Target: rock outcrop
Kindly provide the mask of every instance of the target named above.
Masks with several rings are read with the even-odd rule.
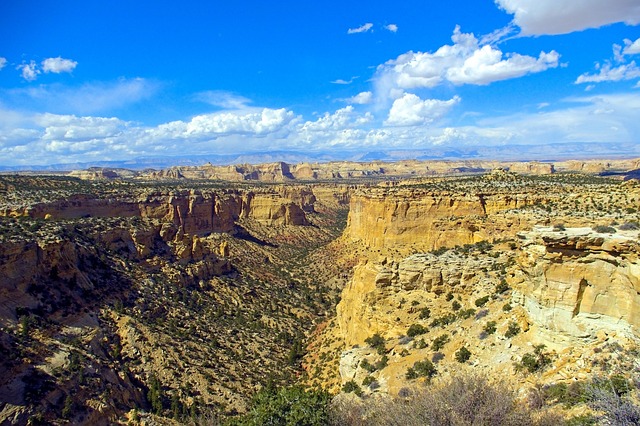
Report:
[[[550,228],[538,228],[531,232],[522,233],[522,253],[517,257],[518,263],[509,280],[514,289],[513,302],[525,308],[531,321],[536,327],[538,338],[551,347],[564,347],[596,339],[599,333],[617,333],[631,337],[640,337],[640,262],[637,257],[640,250],[637,239],[622,235],[599,234],[588,228],[569,228],[565,231],[554,231]]]

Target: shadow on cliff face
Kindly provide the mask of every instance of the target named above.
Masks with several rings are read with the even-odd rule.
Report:
[[[261,246],[265,246],[275,248],[279,246],[272,243],[258,238],[253,235],[245,228],[237,224],[236,225],[234,230],[235,232],[233,236],[238,239],[257,244]]]

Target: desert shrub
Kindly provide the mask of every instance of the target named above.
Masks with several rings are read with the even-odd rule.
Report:
[[[452,292],[448,292],[450,293],[447,293],[446,297],[446,301],[451,301],[454,297],[453,293]]]
[[[634,403],[634,401],[627,397],[629,383],[623,376],[614,376],[608,379],[594,378],[592,385],[587,387],[588,399],[588,405],[599,413],[598,416],[601,424],[621,425],[636,425],[640,424],[640,407]]]
[[[455,359],[460,363],[464,363],[469,360],[470,356],[471,358],[471,353],[467,348],[463,346],[455,353]]]
[[[505,303],[507,304],[503,305],[502,309],[504,312],[508,312],[512,310],[513,308],[509,303]]]
[[[474,315],[476,313],[475,309],[471,308],[467,308],[469,309],[463,309],[458,312],[458,317],[462,319],[467,319]]]
[[[616,233],[616,229],[612,227],[603,225],[599,225],[592,228],[595,232],[602,233],[607,233],[611,234]]]
[[[433,327],[444,326],[451,324],[456,321],[457,317],[455,313],[450,313],[433,319],[429,326]]]
[[[412,337],[413,337],[427,333],[428,329],[420,324],[412,324],[407,331],[407,336]]]
[[[421,339],[414,341],[414,343],[413,347],[417,349],[423,349],[427,347],[428,345],[424,339],[425,338],[421,338]]]
[[[233,419],[225,424],[234,426],[265,425],[312,425],[317,426],[329,424],[329,403],[330,399],[328,393],[318,390],[306,390],[300,386],[293,386],[278,389],[266,388],[256,394],[252,400],[250,409],[246,415]]]
[[[430,309],[427,307],[425,307],[420,310],[419,318],[422,319],[427,319],[430,317],[431,313]]]
[[[361,388],[360,387],[354,380],[350,380],[343,385],[342,390],[345,393],[353,393],[361,397],[363,393]]]
[[[483,329],[484,332],[489,335],[492,334],[494,334],[497,328],[496,327],[496,321],[490,321],[486,323]]]
[[[489,298],[489,296],[487,295],[485,296],[484,296],[475,300],[475,302],[474,302],[477,307],[482,307],[488,302]]]
[[[429,360],[425,360],[421,361],[416,361],[413,366],[409,368],[406,374],[406,379],[414,379],[420,377],[424,377],[429,380],[437,374],[437,370],[434,364]]]
[[[433,341],[432,345],[432,349],[437,352],[438,351],[443,348],[445,344],[449,341],[449,335],[447,334],[442,334]]]
[[[370,372],[374,372],[376,370],[376,366],[372,364],[366,359],[365,359],[360,363],[360,367]]]
[[[366,343],[371,347],[376,349],[378,354],[382,355],[386,353],[385,339],[379,334],[377,333],[372,336],[366,339],[365,340],[365,344]]]
[[[505,337],[507,338],[511,338],[515,336],[521,331],[520,327],[515,321],[511,321],[508,326],[507,330],[505,333]]]
[[[365,386],[369,386],[373,383],[376,382],[375,378],[372,376],[368,376],[363,380],[362,385]]]
[[[495,292],[497,294],[501,294],[507,292],[509,289],[506,279],[502,278],[500,282],[496,287]]]
[[[565,225],[562,223],[557,223],[553,225],[553,230],[558,232],[563,231],[567,230],[566,229]]]
[[[618,227],[621,230],[636,230],[640,229],[640,224],[639,226],[638,222],[632,221],[630,222],[626,222]]]
[[[525,354],[522,358],[520,362],[515,364],[516,371],[521,371],[525,370],[531,373],[541,371],[548,366],[552,362],[551,358],[549,354],[544,352],[545,345],[538,345],[534,347],[534,352]]]
[[[457,301],[453,301],[452,305],[452,309],[455,311],[457,311],[461,308],[461,304]]]
[[[502,384],[492,384],[483,376],[457,376],[441,384],[407,396],[401,399],[385,400],[373,406],[369,406],[365,422],[363,415],[354,421],[346,420],[346,416],[338,412],[331,424],[350,426],[360,425],[383,426],[416,426],[420,425],[449,426],[493,425],[512,426],[555,425],[562,424],[562,419],[556,416],[536,416],[535,422],[527,406],[517,402],[515,393]]]

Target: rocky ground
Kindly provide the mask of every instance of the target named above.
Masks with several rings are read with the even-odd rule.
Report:
[[[6,423],[54,423],[175,422],[211,424],[246,410],[251,394],[266,385],[299,382],[336,392],[348,390],[368,398],[405,396],[462,371],[480,373],[518,388],[521,398],[551,386],[566,386],[595,377],[637,373],[637,338],[640,271],[638,264],[640,185],[620,178],[637,163],[588,162],[515,165],[479,175],[450,177],[426,177],[452,170],[452,164],[430,164],[428,169],[411,173],[416,164],[380,165],[340,164],[331,182],[327,170],[313,165],[230,168],[174,169],[155,175],[91,172],[80,177],[0,176],[0,308],[0,419]],[[623,170],[615,179],[588,174],[552,173],[560,169],[594,172]],[[230,183],[211,179],[223,172],[249,181]],[[385,181],[385,169],[396,177]],[[296,183],[264,183],[285,179]]]

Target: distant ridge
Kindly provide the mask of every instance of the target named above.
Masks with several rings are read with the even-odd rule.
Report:
[[[380,149],[369,151],[334,151],[328,152],[270,151],[236,154],[206,154],[198,155],[141,157],[129,160],[99,161],[42,165],[0,166],[0,171],[69,171],[94,167],[111,168],[123,168],[135,170],[152,169],[163,169],[175,166],[197,166],[209,163],[213,165],[260,164],[275,162],[298,163],[306,162],[361,161],[439,160],[486,160],[509,161],[559,161],[575,159],[614,159],[640,157],[640,143],[558,143],[541,145],[477,146],[466,146],[455,148],[448,146],[412,150],[402,149]]]

